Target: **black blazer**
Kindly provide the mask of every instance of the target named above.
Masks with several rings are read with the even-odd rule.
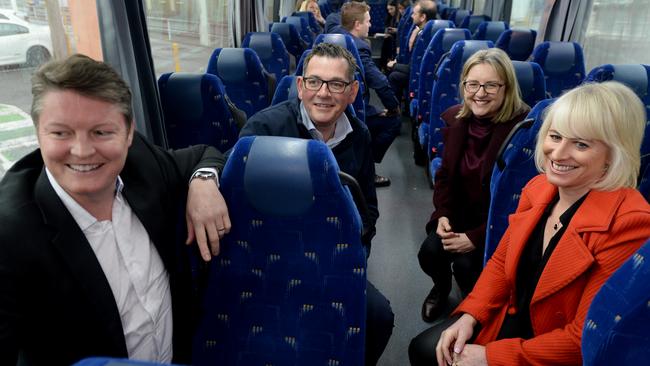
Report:
[[[6,174],[0,186],[0,365],[15,365],[19,353],[23,363],[29,365],[68,365],[88,356],[128,357],[120,317],[109,285],[94,253],[81,230],[54,191],[47,178],[39,149],[17,162]],[[186,248],[176,243],[179,214],[184,207],[189,178],[195,169],[207,166],[222,168],[224,160],[216,149],[205,146],[197,146],[173,152],[166,152],[147,142],[136,133],[123,170],[120,174],[125,184],[123,195],[146,229],[169,273],[174,323],[174,362],[190,362],[191,334],[198,315],[195,295],[191,288]]]
[[[471,214],[482,217],[482,223],[469,222],[467,209],[458,204],[461,200],[459,196],[465,193],[456,188],[461,186],[460,182],[459,163],[463,156],[467,138],[469,119],[459,119],[455,117],[462,105],[456,105],[446,110],[440,117],[449,125],[442,129],[444,140],[444,147],[441,166],[436,174],[433,200],[435,209],[426,228],[428,233],[436,229],[438,218],[442,216],[448,217],[453,230],[457,232],[464,232],[476,247],[483,248],[485,241],[487,217],[490,201],[490,183],[493,167],[499,150],[505,139],[514,126],[528,114],[528,108],[523,111],[510,120],[495,125],[491,135],[489,144],[485,152],[485,159],[481,168],[480,177],[480,184],[473,188],[481,192],[481,212]]]

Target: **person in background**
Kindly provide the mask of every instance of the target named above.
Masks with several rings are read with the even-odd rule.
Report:
[[[392,0],[387,3],[387,15],[384,22],[385,28],[385,36],[382,44],[381,57],[379,63],[384,69],[388,61],[393,59],[396,57],[397,35],[397,28],[402,15],[397,8],[397,0]]]
[[[400,132],[401,124],[401,119],[398,101],[385,76],[378,68],[372,59],[371,45],[366,41],[371,24],[369,11],[370,7],[363,2],[350,2],[344,4],[341,9],[342,26],[334,29],[333,33],[340,33],[350,35],[354,41],[363,65],[365,83],[366,88],[374,89],[385,109],[379,110],[370,104],[370,96],[368,92],[364,97],[365,107],[365,120],[372,137],[372,152],[375,163],[379,164],[390,146]],[[375,186],[380,187],[391,185],[389,177],[375,175]]]
[[[0,365],[69,365],[87,357],[100,356],[162,362],[191,363],[191,343],[194,327],[200,316],[198,297],[192,289],[188,252],[178,247],[175,239],[179,210],[186,206],[187,243],[198,241],[202,257],[206,261],[219,253],[219,240],[231,227],[226,205],[218,189],[217,174],[225,160],[216,149],[202,144],[175,151],[164,150],[150,143],[135,130],[130,88],[111,67],[82,55],[73,55],[63,60],[49,62],[36,71],[32,79],[33,102],[31,113],[40,147],[14,164],[0,183],[0,350]]]
[[[325,19],[323,18],[321,14],[320,9],[316,0],[306,0],[304,1],[303,1],[300,7],[299,11],[308,11],[315,15],[314,16],[316,20],[321,27],[321,28],[324,27],[325,23]]]
[[[452,314],[460,317],[451,326],[441,325],[442,334],[433,329],[423,332],[412,341],[409,352],[414,365],[491,365],[537,364],[542,365],[582,365],[581,338],[586,315],[593,298],[610,275],[650,237],[650,206],[636,188],[640,164],[640,148],[646,121],[645,108],[634,92],[622,84],[610,81],[599,84],[584,84],[566,93],[549,107],[538,135],[534,156],[535,163],[541,174],[531,180],[523,189],[517,210],[509,219],[509,226],[471,293]]]
[[[441,166],[436,174],[433,201],[435,209],[426,227],[427,237],[422,244],[418,256],[420,265],[424,272],[432,278],[434,285],[422,304],[422,317],[427,322],[433,322],[445,308],[452,283],[452,263],[454,277],[465,295],[470,292],[482,269],[487,217],[490,200],[490,179],[498,151],[513,127],[527,115],[529,107],[522,101],[513,65],[506,53],[498,48],[477,51],[464,64],[460,79],[462,104],[451,107],[440,116],[448,127],[443,129],[444,147]]]
[[[376,231],[375,226],[378,216],[376,191],[373,180],[374,174],[374,165],[372,157],[370,134],[363,123],[346,110],[355,99],[360,85],[355,79],[356,62],[350,52],[336,44],[320,43],[315,46],[305,58],[303,75],[297,77],[298,98],[288,100],[258,112],[250,118],[240,133],[240,137],[253,135],[270,136],[283,136],[318,140],[324,142],[332,151],[341,170],[355,178],[364,194],[369,210],[368,214],[362,213],[365,236],[361,239],[370,254],[370,242]],[[365,353],[365,365],[375,365],[383,352],[392,333],[394,317],[389,301],[368,281],[367,288],[367,323]]]

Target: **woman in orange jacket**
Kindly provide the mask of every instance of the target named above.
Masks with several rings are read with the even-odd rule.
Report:
[[[580,349],[582,329],[591,300],[606,280],[650,235],[650,206],[635,188],[640,166],[640,148],[645,126],[645,109],[638,97],[626,86],[613,81],[600,84],[585,84],[563,95],[550,107],[539,133],[534,160],[542,174],[532,179],[523,190],[517,211],[510,218],[509,227],[471,293],[452,314],[461,316],[436,339],[432,330],[425,331],[412,341],[409,353],[414,365],[427,359],[434,364],[434,352],[439,365],[579,365],[582,361]]]

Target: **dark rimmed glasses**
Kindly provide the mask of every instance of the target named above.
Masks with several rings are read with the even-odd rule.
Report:
[[[315,77],[303,77],[303,84],[306,89],[313,91],[319,91],[323,84],[327,84],[327,87],[330,92],[339,94],[344,92],[346,89],[353,82],[347,82],[339,80],[323,80],[319,78]]]
[[[465,91],[469,93],[477,93],[482,86],[486,93],[491,94],[497,93],[500,88],[505,85],[495,82],[489,82],[482,84],[476,81],[464,81],[463,84]]]

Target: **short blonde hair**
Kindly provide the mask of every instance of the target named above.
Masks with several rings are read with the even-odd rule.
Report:
[[[492,119],[492,122],[497,123],[507,122],[519,114],[530,109],[528,105],[522,100],[521,94],[513,65],[508,55],[502,50],[498,48],[491,48],[483,50],[477,51],[464,64],[459,83],[460,98],[465,101],[465,91],[462,85],[471,69],[480,64],[487,64],[493,67],[499,76],[503,81],[505,94],[503,103],[498,112]],[[462,107],[457,114],[457,118],[464,118],[471,117],[473,114],[467,103],[463,103]]]
[[[602,141],[609,149],[609,158],[608,167],[603,178],[594,185],[592,189],[608,191],[626,187],[636,188],[640,167],[640,149],[645,130],[646,118],[645,107],[637,95],[626,86],[614,80],[601,83],[587,83],[573,89],[564,94],[545,111],[544,121],[538,134],[535,152],[535,161],[538,171],[543,172],[546,159],[542,146],[548,132],[551,127],[564,137]]]

